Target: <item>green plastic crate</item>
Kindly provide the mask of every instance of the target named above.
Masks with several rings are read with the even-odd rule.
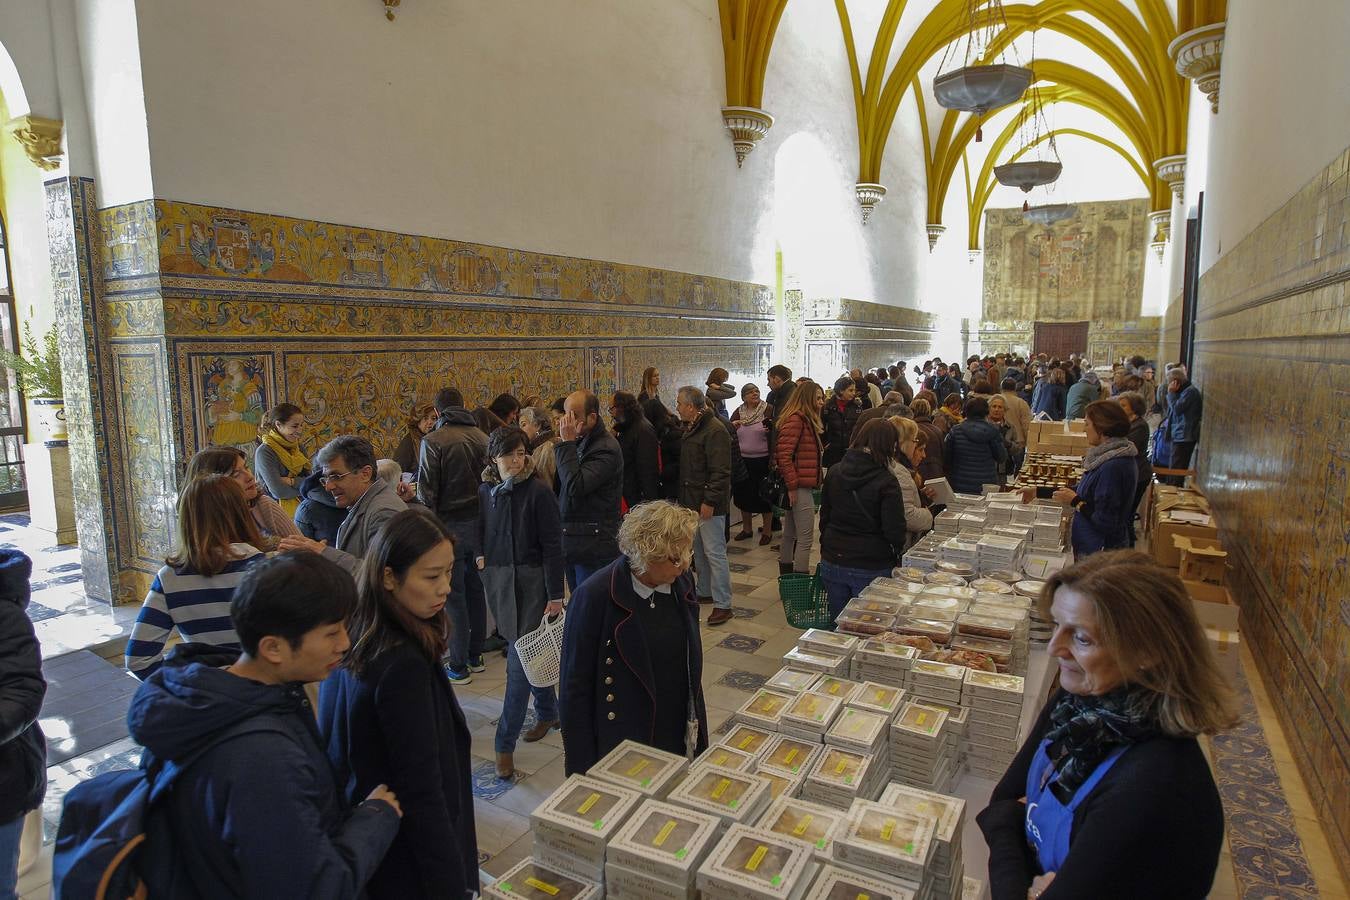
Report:
[[[779,592],[786,620],[791,626],[804,630],[810,628],[833,629],[825,592],[817,569],[816,574],[788,573],[779,576]]]

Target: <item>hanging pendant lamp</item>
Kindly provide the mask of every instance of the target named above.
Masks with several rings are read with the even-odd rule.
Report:
[[[990,64],[981,63],[999,30],[1008,27],[1001,0],[992,0],[986,3],[979,0],[967,0],[967,18],[963,38],[965,46],[960,66],[949,67],[949,63],[955,63],[954,42],[946,48],[933,84],[934,95],[939,105],[947,109],[970,112],[979,119],[991,111],[1011,104],[1020,99],[1032,82],[1033,74],[1029,68],[1001,62]],[[977,125],[975,141],[982,141],[982,127]]]
[[[1048,146],[1049,152],[1044,158],[1008,162],[994,168],[996,179],[1001,184],[1020,188],[1026,194],[1036,187],[1053,184],[1060,177],[1063,167],[1058,152],[1054,133],[1046,121],[1039,89],[1033,84],[1030,101],[1021,110],[1017,125],[1018,136],[1022,148],[1020,155],[1034,150],[1039,158],[1043,143]],[[1035,49],[1035,31],[1032,40],[1033,64]],[[1030,207],[1024,203],[1024,211]]]

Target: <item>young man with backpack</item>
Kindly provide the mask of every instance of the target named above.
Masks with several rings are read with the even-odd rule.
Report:
[[[314,553],[286,553],[253,567],[237,586],[229,611],[243,652],[195,644],[180,645],[138,690],[127,713],[131,736],[145,747],[141,770],[101,776],[70,791],[63,814],[53,871],[56,898],[85,896],[82,886],[114,866],[112,857],[142,830],[146,837],[132,855],[131,867],[154,898],[357,898],[399,829],[401,810],[392,792],[382,784],[353,809],[347,807],[324,748],[303,684],[322,680],[338,666],[350,644],[344,623],[355,602],[355,582],[340,566]],[[122,866],[112,884],[124,884],[129,873]]]
[[[20,846],[26,814],[41,804],[46,785],[45,742],[37,721],[47,687],[42,674],[40,649],[32,624],[25,611],[30,599],[31,560],[19,550],[3,549],[0,553],[0,898],[15,897]]]

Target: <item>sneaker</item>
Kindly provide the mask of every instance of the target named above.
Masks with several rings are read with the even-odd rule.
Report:
[[[442,665],[447,677],[454,684],[468,684],[472,682],[472,674],[468,668],[462,669],[457,669],[446,663]]]
[[[476,657],[470,657],[468,661],[468,670],[472,673],[484,672],[486,667],[483,656],[478,656]]]

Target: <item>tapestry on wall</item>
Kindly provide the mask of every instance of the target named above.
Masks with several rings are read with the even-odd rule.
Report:
[[[1140,317],[1145,255],[1147,249],[1149,201],[1139,199],[1076,204],[1076,216],[1047,226],[1025,220],[1021,209],[994,209],[986,212],[984,249],[983,321],[1037,321],[1132,320]]]

